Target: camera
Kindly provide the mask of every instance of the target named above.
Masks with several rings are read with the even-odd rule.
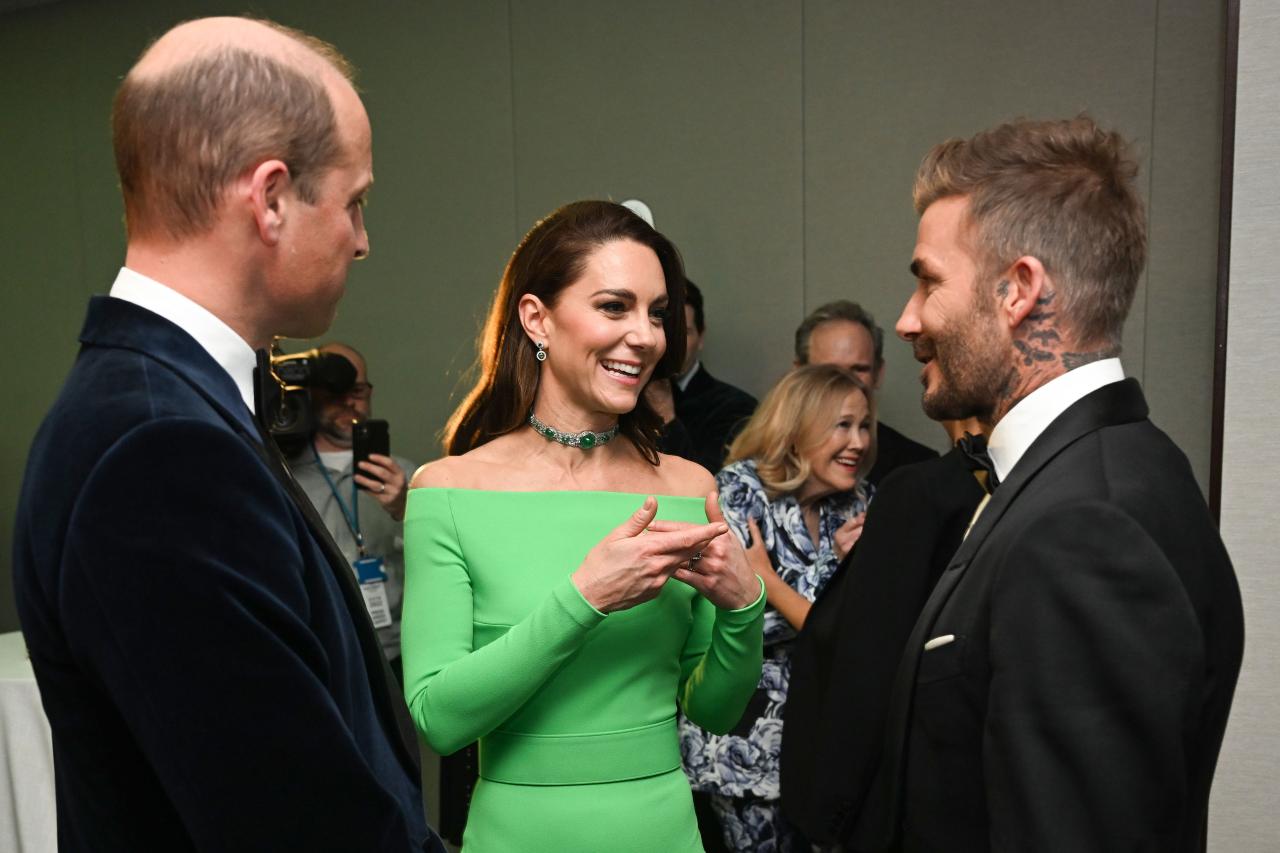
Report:
[[[315,420],[312,394],[313,390],[323,390],[337,396],[349,392],[358,377],[356,367],[346,358],[335,353],[326,353],[314,348],[298,353],[284,354],[274,352],[271,356],[271,373],[264,393],[266,421],[271,434],[282,447],[305,442],[311,436]]]

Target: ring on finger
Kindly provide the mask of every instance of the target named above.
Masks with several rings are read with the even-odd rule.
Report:
[[[703,555],[701,551],[697,551],[689,558],[689,562],[690,566],[691,566],[698,561],[701,560]]]

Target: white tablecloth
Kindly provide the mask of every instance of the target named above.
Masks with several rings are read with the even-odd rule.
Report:
[[[50,732],[21,633],[0,634],[0,851],[16,853],[54,853],[57,849],[54,773]]]

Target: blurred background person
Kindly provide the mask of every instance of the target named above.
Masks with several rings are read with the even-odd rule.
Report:
[[[345,393],[338,394],[319,386],[311,390],[315,423],[310,441],[287,459],[290,471],[308,496],[334,540],[354,569],[358,559],[379,558],[385,579],[386,609],[372,607],[371,614],[384,652],[398,678],[402,678],[400,634],[404,574],[403,551],[403,522],[408,481],[416,465],[406,458],[372,453],[359,472],[353,469],[352,437],[354,420],[368,420],[372,415],[373,388],[364,357],[350,345],[334,342],[319,347],[320,352],[345,358],[355,370],[355,381]]]
[[[720,470],[729,445],[744,426],[757,406],[757,400],[745,391],[712,376],[702,362],[701,357],[706,335],[706,326],[703,294],[696,284],[686,279],[685,315],[686,325],[686,354],[680,374],[673,380],[675,414],[689,432],[696,452],[695,460],[713,473]]]
[[[988,492],[990,459],[976,417],[963,421],[941,421],[954,446],[946,455],[896,468],[878,487],[857,544],[812,607],[804,627],[791,649],[791,678],[780,763],[783,814],[813,844],[840,850],[879,770],[890,692],[906,640],[938,579],[958,547],[979,502]]]
[[[795,365],[828,364],[839,366],[851,372],[874,392],[879,389],[884,376],[883,331],[875,322],[873,316],[858,303],[847,300],[837,300],[818,307],[803,320],[795,334]],[[867,480],[877,487],[889,472],[900,466],[937,457],[936,451],[907,437],[879,420],[876,425],[876,462],[867,475]]]
[[[741,715],[759,678],[765,593],[740,544],[721,517],[711,476],[697,464],[656,451],[661,420],[641,392],[651,377],[673,374],[683,359],[683,271],[674,245],[624,206],[588,200],[566,205],[539,222],[520,244],[507,265],[482,336],[478,381],[445,429],[446,457],[424,467],[414,477],[406,523],[408,566],[404,631],[406,697],[422,735],[442,754],[480,739],[480,773],[464,838],[467,849],[565,853],[624,849],[660,853],[696,853],[702,849],[679,751],[676,709],[716,731],[727,731]]]
[[[789,651],[815,600],[858,538],[871,491],[863,476],[874,462],[875,407],[867,385],[843,368],[816,364],[789,372],[768,394],[730,449],[728,463],[716,477],[725,518],[745,544],[753,569],[764,579],[769,606],[765,614],[765,657],[760,683],[746,713],[728,735],[709,734],[690,721],[682,721],[681,744],[686,770],[695,789],[709,793],[728,848],[737,851],[807,851],[806,843],[780,812],[778,763],[790,672]]]

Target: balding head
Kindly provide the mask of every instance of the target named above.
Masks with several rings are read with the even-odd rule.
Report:
[[[367,364],[362,354],[353,347],[343,342],[333,341],[324,344],[317,349],[324,353],[331,353],[339,355],[350,361],[357,371],[357,382],[367,381]]]
[[[129,72],[116,95],[113,113],[113,135],[130,237],[160,235],[175,239],[198,235],[212,227],[223,193],[231,182],[266,159],[284,161],[300,197],[311,202],[322,174],[340,160],[343,150],[337,110],[359,102],[350,83],[351,67],[332,46],[305,34],[273,23],[221,16],[179,24],[156,41]]]

